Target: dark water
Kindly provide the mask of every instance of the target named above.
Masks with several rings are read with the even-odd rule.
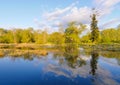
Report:
[[[48,51],[48,54],[43,56],[39,55],[30,54],[19,56],[14,56],[5,55],[0,57],[0,85],[120,85],[120,52],[109,52],[101,51],[103,52],[91,51],[87,52],[82,49],[74,49],[69,48],[58,51]]]

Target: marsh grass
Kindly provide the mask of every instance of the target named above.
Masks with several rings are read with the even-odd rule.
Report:
[[[0,56],[4,56],[5,55],[17,57],[17,56],[30,55],[46,56],[49,52],[49,51],[56,52],[64,52],[64,50],[65,46],[56,45],[46,44],[45,45],[39,44],[28,44],[24,43],[22,44],[0,44],[0,50],[1,48],[0,52]],[[82,48],[85,49],[86,52],[91,53],[91,51],[104,51],[119,52],[120,50],[120,45],[118,44],[81,44],[83,45],[79,45],[78,48]]]
[[[79,46],[85,49],[91,50],[102,51],[120,51],[120,44],[89,44],[91,45],[87,44],[83,44]]]
[[[4,56],[4,52],[0,50],[0,57]]]
[[[48,54],[49,53],[45,50],[20,50],[16,49],[18,50],[10,49],[12,50],[9,50],[7,55],[10,56],[14,56],[14,57],[28,55],[35,55],[42,56],[43,55],[44,56]]]

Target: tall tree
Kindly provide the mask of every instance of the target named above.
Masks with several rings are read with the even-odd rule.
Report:
[[[96,15],[98,14],[93,13],[91,17],[92,21],[91,22],[91,41],[93,42],[97,42],[99,39],[99,30],[97,25],[98,21],[97,22]]]

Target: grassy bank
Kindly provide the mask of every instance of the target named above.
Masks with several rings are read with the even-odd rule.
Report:
[[[32,44],[28,43],[30,44],[26,43],[21,43],[23,44],[0,44],[0,56],[8,55],[9,56],[16,56],[29,55],[27,54],[32,55],[30,54],[39,55],[43,55],[43,56],[47,55],[49,51],[56,51],[54,52],[58,51],[59,48],[57,48],[62,46],[63,45],[59,46],[61,45],[47,44],[34,44],[30,43]]]
[[[80,46],[86,49],[88,49],[100,51],[120,51],[120,44],[114,44],[116,43],[112,44],[81,44]]]
[[[37,44],[27,43],[23,43],[21,44],[0,44],[0,48],[2,49],[2,48],[6,49],[10,48],[21,49],[33,49],[34,51],[34,49],[47,48],[51,48],[55,46],[54,44]]]
[[[65,45],[66,44],[61,45],[49,44],[34,44],[30,43],[32,44],[28,43],[30,44],[26,43],[21,43],[23,44],[0,44],[0,49],[22,49],[26,50],[24,49],[29,50],[27,49],[32,50],[36,50],[51,49],[55,49],[53,48],[58,49],[60,47],[64,47]],[[78,46],[86,49],[96,50],[111,51],[120,51],[120,44],[114,44],[116,43],[112,44],[94,44],[90,43],[92,44],[81,44]]]

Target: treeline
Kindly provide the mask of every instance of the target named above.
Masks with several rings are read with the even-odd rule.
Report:
[[[2,28],[0,28],[0,43],[33,43],[42,44],[51,43],[56,44],[60,44],[64,43],[64,34],[60,32],[54,32],[50,34],[46,31],[37,30],[33,30],[33,28],[21,29],[14,29],[6,30]]]
[[[84,43],[92,43],[91,37],[91,33],[87,33],[87,34],[81,37],[79,37],[82,32],[86,27],[85,25],[81,24],[80,25],[78,28],[75,24],[76,23],[70,23],[66,29],[66,30],[62,32],[60,31],[58,32],[48,33],[47,30],[43,31],[39,30],[33,30],[33,28],[21,29],[14,29],[6,30],[2,28],[0,28],[0,43],[30,43],[45,44],[49,44],[47,43],[53,44],[57,44],[72,43],[70,42],[75,43],[79,43],[77,44]],[[97,43],[120,43],[120,27],[116,28],[114,28],[106,29],[102,31],[99,32],[99,36]]]
[[[6,30],[2,28],[0,28],[0,43],[30,43],[45,44],[58,44],[71,43],[75,43],[79,44],[80,42],[80,37],[79,37],[82,32],[86,27],[86,26],[82,24],[76,25],[76,23],[75,22],[71,22],[66,29],[61,29],[57,32],[48,33],[47,30],[42,31],[40,30],[33,30],[33,28],[21,29],[14,29]]]
[[[2,28],[0,28],[0,43],[30,43],[45,44],[49,44],[47,43],[54,44],[68,44],[68,43],[72,44],[95,43],[95,44],[98,43],[120,43],[120,25],[116,28],[104,29],[106,30],[99,31],[99,29],[97,25],[98,22],[96,17],[98,16],[94,13],[91,16],[91,22],[90,24],[91,32],[81,37],[80,36],[85,29],[86,29],[86,25],[79,23],[80,24],[73,22],[69,23],[66,29],[62,29],[57,32],[48,33],[47,30],[42,31],[40,30],[33,30],[33,28],[21,29],[16,29],[6,30]]]
[[[120,27],[116,27],[118,28],[111,28],[103,30],[99,32],[99,37],[97,43],[104,43],[109,44],[116,43],[120,43]],[[91,33],[88,33],[88,34],[82,37],[81,40],[82,43],[91,43],[90,36],[91,38]]]

